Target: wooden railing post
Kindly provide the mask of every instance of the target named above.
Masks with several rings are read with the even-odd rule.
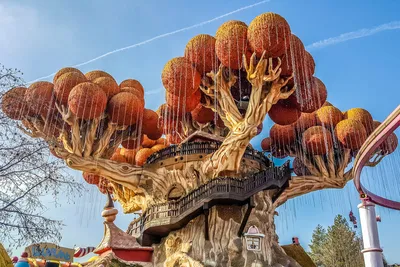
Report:
[[[209,203],[207,202],[203,204],[203,210],[205,217],[205,228],[204,230],[205,240],[209,240],[209,226],[208,222],[209,208]]]

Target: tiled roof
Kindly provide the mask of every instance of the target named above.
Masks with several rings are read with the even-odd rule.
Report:
[[[150,249],[152,248],[141,247],[134,237],[126,233],[120,229],[112,222],[104,222],[105,229],[104,231],[104,235],[103,239],[94,251],[95,254],[100,254],[108,249],[127,249],[131,250],[137,248],[146,249]]]
[[[301,265],[303,267],[316,267],[315,263],[312,260],[305,250],[299,245],[295,244],[290,244],[292,245],[288,245],[282,246],[282,247],[286,253],[286,254],[292,258],[297,261],[297,263]]]

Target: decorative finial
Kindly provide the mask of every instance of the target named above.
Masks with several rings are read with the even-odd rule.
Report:
[[[112,199],[111,195],[107,189],[107,194],[108,200],[107,198],[106,207],[105,205],[104,209],[110,208],[114,208],[115,207]]]
[[[104,217],[105,221],[109,222],[113,222],[116,218],[117,213],[118,215],[118,211],[119,210],[115,209],[113,201],[109,192],[107,190],[107,201],[106,206],[105,206],[103,211],[102,212],[102,217]]]

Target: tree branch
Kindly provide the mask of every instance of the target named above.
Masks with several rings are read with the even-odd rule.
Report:
[[[22,226],[21,225],[11,224],[3,222],[0,222],[0,226],[1,225],[13,228],[22,229],[31,230],[38,231],[36,230],[45,231],[49,231],[47,230],[49,229],[45,228],[34,226],[31,227],[26,225]]]
[[[275,202],[274,205],[276,207],[280,206],[288,200],[295,197],[319,190],[329,188],[339,189],[344,187],[349,180],[341,179],[332,179],[328,177],[308,176],[295,176],[291,178],[289,183],[289,187],[283,192]]]
[[[74,154],[70,154],[65,151],[59,150],[58,153],[64,158],[66,163],[69,167],[73,169],[95,174],[106,178],[112,181],[127,187],[133,190],[138,190],[139,185],[141,177],[157,177],[157,174],[151,171],[141,167],[137,167],[130,165],[132,164],[117,162],[101,158],[85,157],[80,157]]]
[[[13,205],[18,201],[23,198],[27,195],[34,189],[38,187],[44,182],[49,179],[47,178],[39,182],[27,190],[26,191],[25,193],[11,201],[6,205],[4,207],[0,208],[0,211],[2,211],[6,209],[12,205]]]
[[[223,84],[220,90],[215,91],[203,90],[207,96],[211,97],[215,93],[215,98],[222,110],[219,114],[230,129],[229,133],[217,151],[205,159],[203,166],[203,172],[209,176],[216,177],[222,172],[238,173],[242,157],[251,140],[257,133],[257,127],[261,124],[269,110],[278,100],[287,98],[294,90],[287,92],[282,92],[282,87],[284,87],[291,78],[285,79],[280,78],[281,69],[280,66],[280,59],[278,66],[274,68],[272,64],[272,57],[268,60],[264,58],[265,52],[257,64],[255,52],[250,59],[250,65],[248,65],[244,55],[244,65],[247,72],[247,80],[252,84],[252,89],[248,106],[244,117],[242,117],[230,92],[230,87],[235,80],[231,80],[230,84],[223,79],[222,72],[224,67],[220,67],[220,69],[216,76],[216,84]],[[268,66],[268,74],[265,73]],[[266,87],[263,86],[267,83]]]
[[[226,67],[221,64],[217,73],[212,72],[206,75],[213,80],[213,84],[209,83],[208,80],[203,80],[203,85],[200,87],[205,95],[207,103],[204,106],[213,110],[213,111],[218,113],[220,117],[224,122],[227,127],[231,129],[236,125],[241,122],[243,118],[238,109],[235,102],[230,89],[235,83],[237,78],[231,73],[229,71]],[[228,77],[225,76],[228,71]]]
[[[90,122],[90,126],[88,128],[88,132],[85,136],[84,147],[84,155],[82,156],[86,157],[90,156],[92,152],[93,146],[95,139],[96,133],[100,120],[100,118],[95,118]]]
[[[345,173],[346,168],[351,161],[351,153],[350,149],[343,149],[339,150],[333,150],[327,153],[327,156],[325,161],[322,156],[312,156],[313,160],[312,162],[308,160],[306,155],[301,153],[295,155],[302,160],[304,165],[309,169],[312,174],[311,176],[294,176],[289,183],[289,187],[282,193],[275,203],[276,207],[284,203],[289,199],[314,191],[327,188],[343,188],[353,177],[352,168]],[[369,163],[365,165],[373,167],[380,163],[380,162],[385,156],[377,152],[371,156]],[[318,168],[321,172],[314,174],[315,168],[314,163],[318,166]],[[340,154],[335,156],[335,152]]]
[[[48,148],[49,144],[58,145],[57,137],[53,136],[55,127],[60,130],[54,120],[47,124],[45,118],[35,117],[26,117],[22,122],[23,127],[0,112],[0,161],[3,165],[0,169],[0,238],[13,246],[18,246],[38,241],[43,238],[56,241],[60,239],[60,222],[39,215],[36,211],[44,208],[40,196],[52,193],[56,202],[58,193],[63,189],[68,197],[75,192],[79,192],[80,188],[68,174],[67,172],[63,172],[64,166],[60,161],[49,161],[49,153]],[[9,88],[23,85],[22,79],[18,77],[21,73],[17,70],[5,68],[0,65],[0,99]],[[20,131],[34,138],[41,138],[42,140],[31,140],[22,135]]]

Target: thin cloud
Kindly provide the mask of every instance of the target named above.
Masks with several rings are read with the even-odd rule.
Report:
[[[162,87],[159,88],[154,90],[145,91],[145,94],[148,95],[153,95],[161,92],[165,89]]]
[[[339,35],[340,36],[330,38],[316,42],[307,46],[307,50],[311,50],[315,49],[322,48],[351,40],[365,37],[373,35],[384,31],[400,29],[400,21],[395,21],[388,23],[377,26],[373,28],[368,28],[370,29],[365,28],[360,30],[346,33]]]
[[[112,51],[103,54],[94,58],[78,64],[77,64],[72,67],[79,67],[91,63],[100,59],[119,52],[137,47],[154,41],[163,38],[182,32],[190,30],[208,24],[244,10],[252,8],[257,6],[272,1],[270,0],[264,0],[253,4],[245,6],[230,12],[211,19],[206,21],[201,22],[197,24],[183,28],[170,32],[159,35],[141,42],[124,47],[116,49]],[[29,84],[43,79],[45,79],[53,76],[57,73],[53,73],[33,80],[27,83]]]

